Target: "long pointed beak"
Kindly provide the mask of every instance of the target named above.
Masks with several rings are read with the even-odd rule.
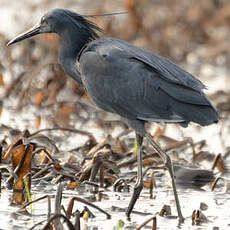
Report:
[[[36,25],[25,32],[22,33],[17,36],[8,42],[7,46],[9,46],[13,44],[23,40],[30,37],[34,36],[41,33],[41,25],[39,24],[37,25]]]

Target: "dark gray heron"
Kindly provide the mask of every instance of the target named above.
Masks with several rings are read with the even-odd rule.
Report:
[[[143,187],[142,170],[142,152],[141,148],[144,136],[146,137],[161,158],[171,177],[172,183],[178,214],[180,221],[184,220],[181,210],[174,179],[173,164],[168,154],[163,151],[146,130],[144,126],[146,122],[153,122],[176,123],[186,128],[191,121],[202,126],[206,126],[218,122],[218,113],[202,90],[206,87],[201,82],[190,74],[168,60],[149,51],[143,49],[121,40],[113,38],[99,38],[97,32],[103,32],[98,26],[88,20],[86,16],[81,15],[65,9],[56,9],[49,12],[42,17],[40,23],[29,30],[19,35],[8,43],[9,45],[41,33],[57,33],[62,39],[59,60],[65,72],[77,82],[84,85],[93,102],[100,108],[106,111],[119,114],[135,132],[138,148],[137,158],[138,166],[137,179],[132,197],[125,215],[129,217]]]

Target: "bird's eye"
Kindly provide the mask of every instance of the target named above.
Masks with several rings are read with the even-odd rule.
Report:
[[[48,23],[45,17],[42,17],[41,22],[42,25],[47,25]]]

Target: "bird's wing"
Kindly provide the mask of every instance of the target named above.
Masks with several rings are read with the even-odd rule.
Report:
[[[159,77],[163,78],[167,81],[188,87],[198,91],[205,88],[205,86],[202,82],[195,78],[189,73],[185,71],[167,59],[163,57],[157,55],[144,49],[140,48],[137,47],[127,42],[118,39],[108,38],[107,37],[108,43],[110,43],[111,48],[118,48],[125,51],[127,55],[128,54],[133,58],[147,65],[153,69],[153,71],[159,73]]]
[[[107,111],[113,112],[129,119],[137,119],[159,121],[170,122],[178,122],[189,121],[193,119],[185,116],[188,109],[192,111],[191,116],[198,113],[198,108],[193,107],[206,105],[210,106],[209,102],[204,95],[201,90],[195,90],[191,87],[185,86],[174,81],[166,79],[161,73],[142,61],[130,54],[125,47],[117,46],[117,43],[107,43],[102,40],[94,43],[84,51],[80,59],[80,63],[83,82],[90,96],[97,106]],[[200,113],[197,121],[199,122]]]
[[[210,106],[211,104],[209,100],[203,92],[202,89],[205,88],[201,81],[193,77],[193,76],[165,58],[158,56],[152,53],[121,40],[110,38],[106,38],[104,39],[97,40],[87,47],[88,51],[92,51],[96,52],[101,56],[105,55],[113,59],[114,64],[120,60],[117,59],[128,61],[124,67],[124,62],[119,64],[119,68],[123,68],[122,72],[126,72],[125,67],[130,68],[132,64],[132,66],[136,67],[134,75],[140,80],[140,75],[138,78],[138,71],[137,66],[144,69],[146,71],[141,74],[149,75],[153,76],[148,80],[150,85],[161,83],[160,88],[169,95],[179,101],[186,103],[201,105],[206,105]],[[145,81],[148,79],[145,77]],[[139,65],[142,64],[142,67]]]

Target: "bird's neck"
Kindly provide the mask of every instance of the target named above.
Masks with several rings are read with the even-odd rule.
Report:
[[[83,37],[78,35],[80,34],[75,34],[67,33],[62,36],[62,43],[59,55],[59,61],[63,68],[66,73],[80,84],[82,83],[81,80],[79,72],[78,72],[76,63],[78,55],[82,48],[90,41],[90,37]]]

